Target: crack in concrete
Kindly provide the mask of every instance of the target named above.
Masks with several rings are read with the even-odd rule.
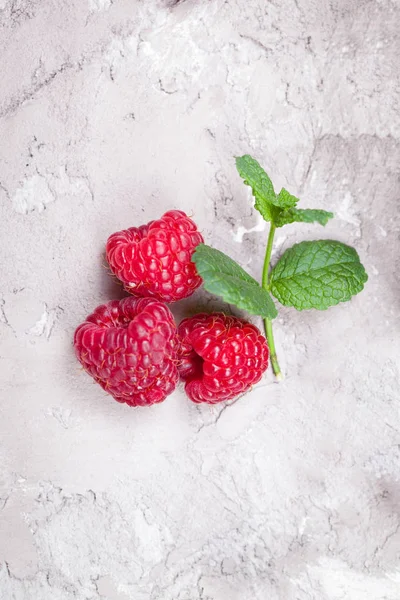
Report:
[[[67,62],[62,64],[59,68],[53,71],[43,79],[34,84],[31,88],[23,91],[15,97],[10,100],[0,111],[0,119],[11,116],[26,102],[34,98],[38,92],[49,85],[61,74],[76,67],[77,63],[69,63]]]
[[[273,52],[272,48],[269,47],[264,44],[259,40],[256,38],[246,34],[243,34],[239,33],[239,37],[252,43],[259,48],[261,48],[263,51],[267,56],[271,54]]]

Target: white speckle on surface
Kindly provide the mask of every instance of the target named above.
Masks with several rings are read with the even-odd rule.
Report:
[[[397,444],[378,452],[370,458],[366,465],[366,468],[380,478],[388,476],[392,478],[395,473],[395,479],[400,482],[400,444]]]
[[[0,1],[2,80],[0,95],[0,274],[0,600],[399,600],[400,495],[399,468],[400,329],[398,264],[400,147],[399,76],[398,72],[400,7],[397,2],[295,0],[288,2],[249,0],[99,0],[56,2],[49,0]],[[112,232],[151,221],[172,208],[185,210],[195,220],[208,243],[229,254],[260,280],[267,227],[254,209],[251,192],[236,172],[234,157],[250,152],[266,169],[276,189],[283,186],[302,200],[300,206],[330,210],[336,215],[325,228],[312,224],[293,224],[276,232],[273,259],[302,239],[338,239],[355,247],[370,277],[364,291],[350,302],[324,311],[302,311],[280,306],[274,324],[276,347],[286,379],[277,385],[270,370],[253,390],[235,402],[212,407],[192,404],[180,386],[162,405],[135,410],[115,402],[89,378],[75,359],[72,342],[76,326],[99,304],[125,294],[105,266],[105,242]],[[175,309],[182,317],[221,304],[201,290]]]
[[[379,230],[380,233],[382,237],[387,237],[387,232],[382,226],[378,226]]]
[[[58,316],[59,316],[61,309],[58,307],[53,309],[49,309],[45,304],[44,310],[39,320],[35,324],[35,325],[28,330],[28,334],[35,336],[44,336],[47,340],[49,339],[53,329]]]
[[[299,534],[302,535],[304,534],[306,525],[309,520],[309,517],[305,516],[306,517],[303,517],[299,525],[298,531],[299,529]]]
[[[380,577],[372,573],[364,573],[360,571],[356,571],[350,568],[345,562],[326,557],[322,557],[317,564],[309,567],[306,577],[311,588],[318,591],[318,598],[330,598],[337,600],[344,598],[354,600],[398,600],[399,586],[400,582],[399,575],[400,571],[395,571],[384,573]],[[294,582],[302,589],[304,585],[305,577],[295,578]]]
[[[360,218],[355,211],[356,211],[356,207],[351,192],[346,192],[344,196],[343,200],[339,208],[336,213],[337,218],[341,219],[346,222],[355,226],[359,231],[360,223],[361,223]]]
[[[27,214],[33,211],[43,212],[50,203],[54,202],[55,198],[54,190],[52,191],[46,179],[42,176],[35,174],[24,182],[22,186],[17,189],[13,198],[13,205],[15,212],[22,214]]]
[[[68,429],[70,424],[72,411],[69,409],[64,409],[61,407],[53,407],[48,410],[47,413],[50,416],[54,417],[58,422],[64,429]]]
[[[97,11],[106,10],[110,8],[113,2],[113,0],[89,0],[89,10],[93,11]]]
[[[257,223],[253,228],[247,229],[245,227],[241,226],[238,227],[237,231],[233,233],[233,237],[234,241],[238,243],[242,243],[243,241],[243,237],[247,234],[257,232],[261,232],[265,230],[267,224],[265,220],[261,218],[260,217]]]

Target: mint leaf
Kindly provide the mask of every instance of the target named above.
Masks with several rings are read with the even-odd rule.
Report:
[[[262,216],[265,221],[270,222],[274,222],[276,217],[279,213],[280,209],[267,202],[253,192],[255,198],[255,202],[254,206]]]
[[[267,202],[273,203],[276,197],[272,182],[267,174],[257,161],[249,155],[244,155],[244,156],[236,158],[236,166],[240,176],[243,178],[245,184],[251,187],[254,195]]]
[[[275,205],[280,207],[283,208],[288,208],[293,207],[299,202],[298,198],[292,195],[284,188],[282,188],[282,189],[276,198]]]
[[[204,244],[199,244],[192,257],[199,274],[203,279],[205,289],[210,292],[222,297],[225,302],[236,305],[238,308],[246,310],[251,314],[261,316],[265,318],[272,319],[277,316],[277,310],[271,297],[265,289],[233,260],[222,252]]]
[[[269,222],[274,220],[276,210],[273,205],[276,200],[276,195],[271,180],[256,160],[249,155],[236,158],[236,166],[240,176],[243,178],[245,184],[250,186],[255,200],[255,207],[261,214],[265,221]]]
[[[266,221],[270,221],[275,222],[279,217],[280,213],[280,209],[291,208],[297,204],[298,199],[283,188],[277,196],[275,193],[272,182],[267,174],[257,161],[249,155],[236,158],[236,166],[240,176],[243,178],[245,184],[251,186],[255,202],[255,207]]]
[[[314,308],[323,310],[340,302],[348,301],[352,296],[360,292],[368,278],[364,268],[355,249],[337,241],[329,240],[301,242],[286,251],[272,270],[270,288],[273,295],[285,306],[292,306],[299,310]]]
[[[312,223],[315,222],[325,226],[329,220],[334,217],[333,213],[319,209],[303,209],[291,208],[289,209],[280,211],[278,215],[277,214],[274,220],[275,227],[281,227],[287,224],[298,222]]]

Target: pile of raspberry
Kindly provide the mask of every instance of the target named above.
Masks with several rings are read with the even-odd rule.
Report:
[[[81,364],[97,383],[117,401],[132,406],[144,406],[161,402],[173,392],[180,379],[185,383],[185,391],[192,402],[213,404],[234,398],[250,389],[262,376],[268,365],[269,352],[266,339],[255,326],[241,319],[221,313],[206,314],[202,313],[183,320],[178,327],[167,304],[189,297],[201,285],[202,281],[191,258],[196,247],[203,242],[203,237],[192,220],[182,211],[170,210],[159,219],[138,227],[134,227],[112,234],[106,243],[106,257],[111,270],[131,296],[99,306],[75,331],[74,344],[76,355]]]

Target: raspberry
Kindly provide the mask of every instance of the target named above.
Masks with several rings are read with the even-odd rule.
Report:
[[[179,372],[181,379],[185,381],[185,390],[190,399],[197,403],[205,402],[212,404],[231,399],[249,389],[252,385],[260,380],[268,365],[269,351],[266,339],[255,326],[241,319],[219,313],[213,314],[199,314],[191,318],[184,319],[177,330],[181,340],[181,347],[179,353]]]
[[[153,299],[128,297],[120,301],[112,301],[100,306],[77,328],[74,338],[74,346],[77,357],[85,369],[105,391],[109,393],[119,402],[134,406],[143,406],[161,402],[175,389],[178,379],[177,364],[177,332],[173,317],[167,306]]]
[[[190,296],[202,282],[191,259],[192,254],[197,245],[203,242],[203,238],[195,224],[183,211],[172,210],[167,212],[158,220],[153,221],[138,228],[134,227],[112,234],[107,241],[106,250],[107,259],[112,271],[124,284],[125,288],[128,292],[138,296],[151,297],[167,302],[172,302]]]

